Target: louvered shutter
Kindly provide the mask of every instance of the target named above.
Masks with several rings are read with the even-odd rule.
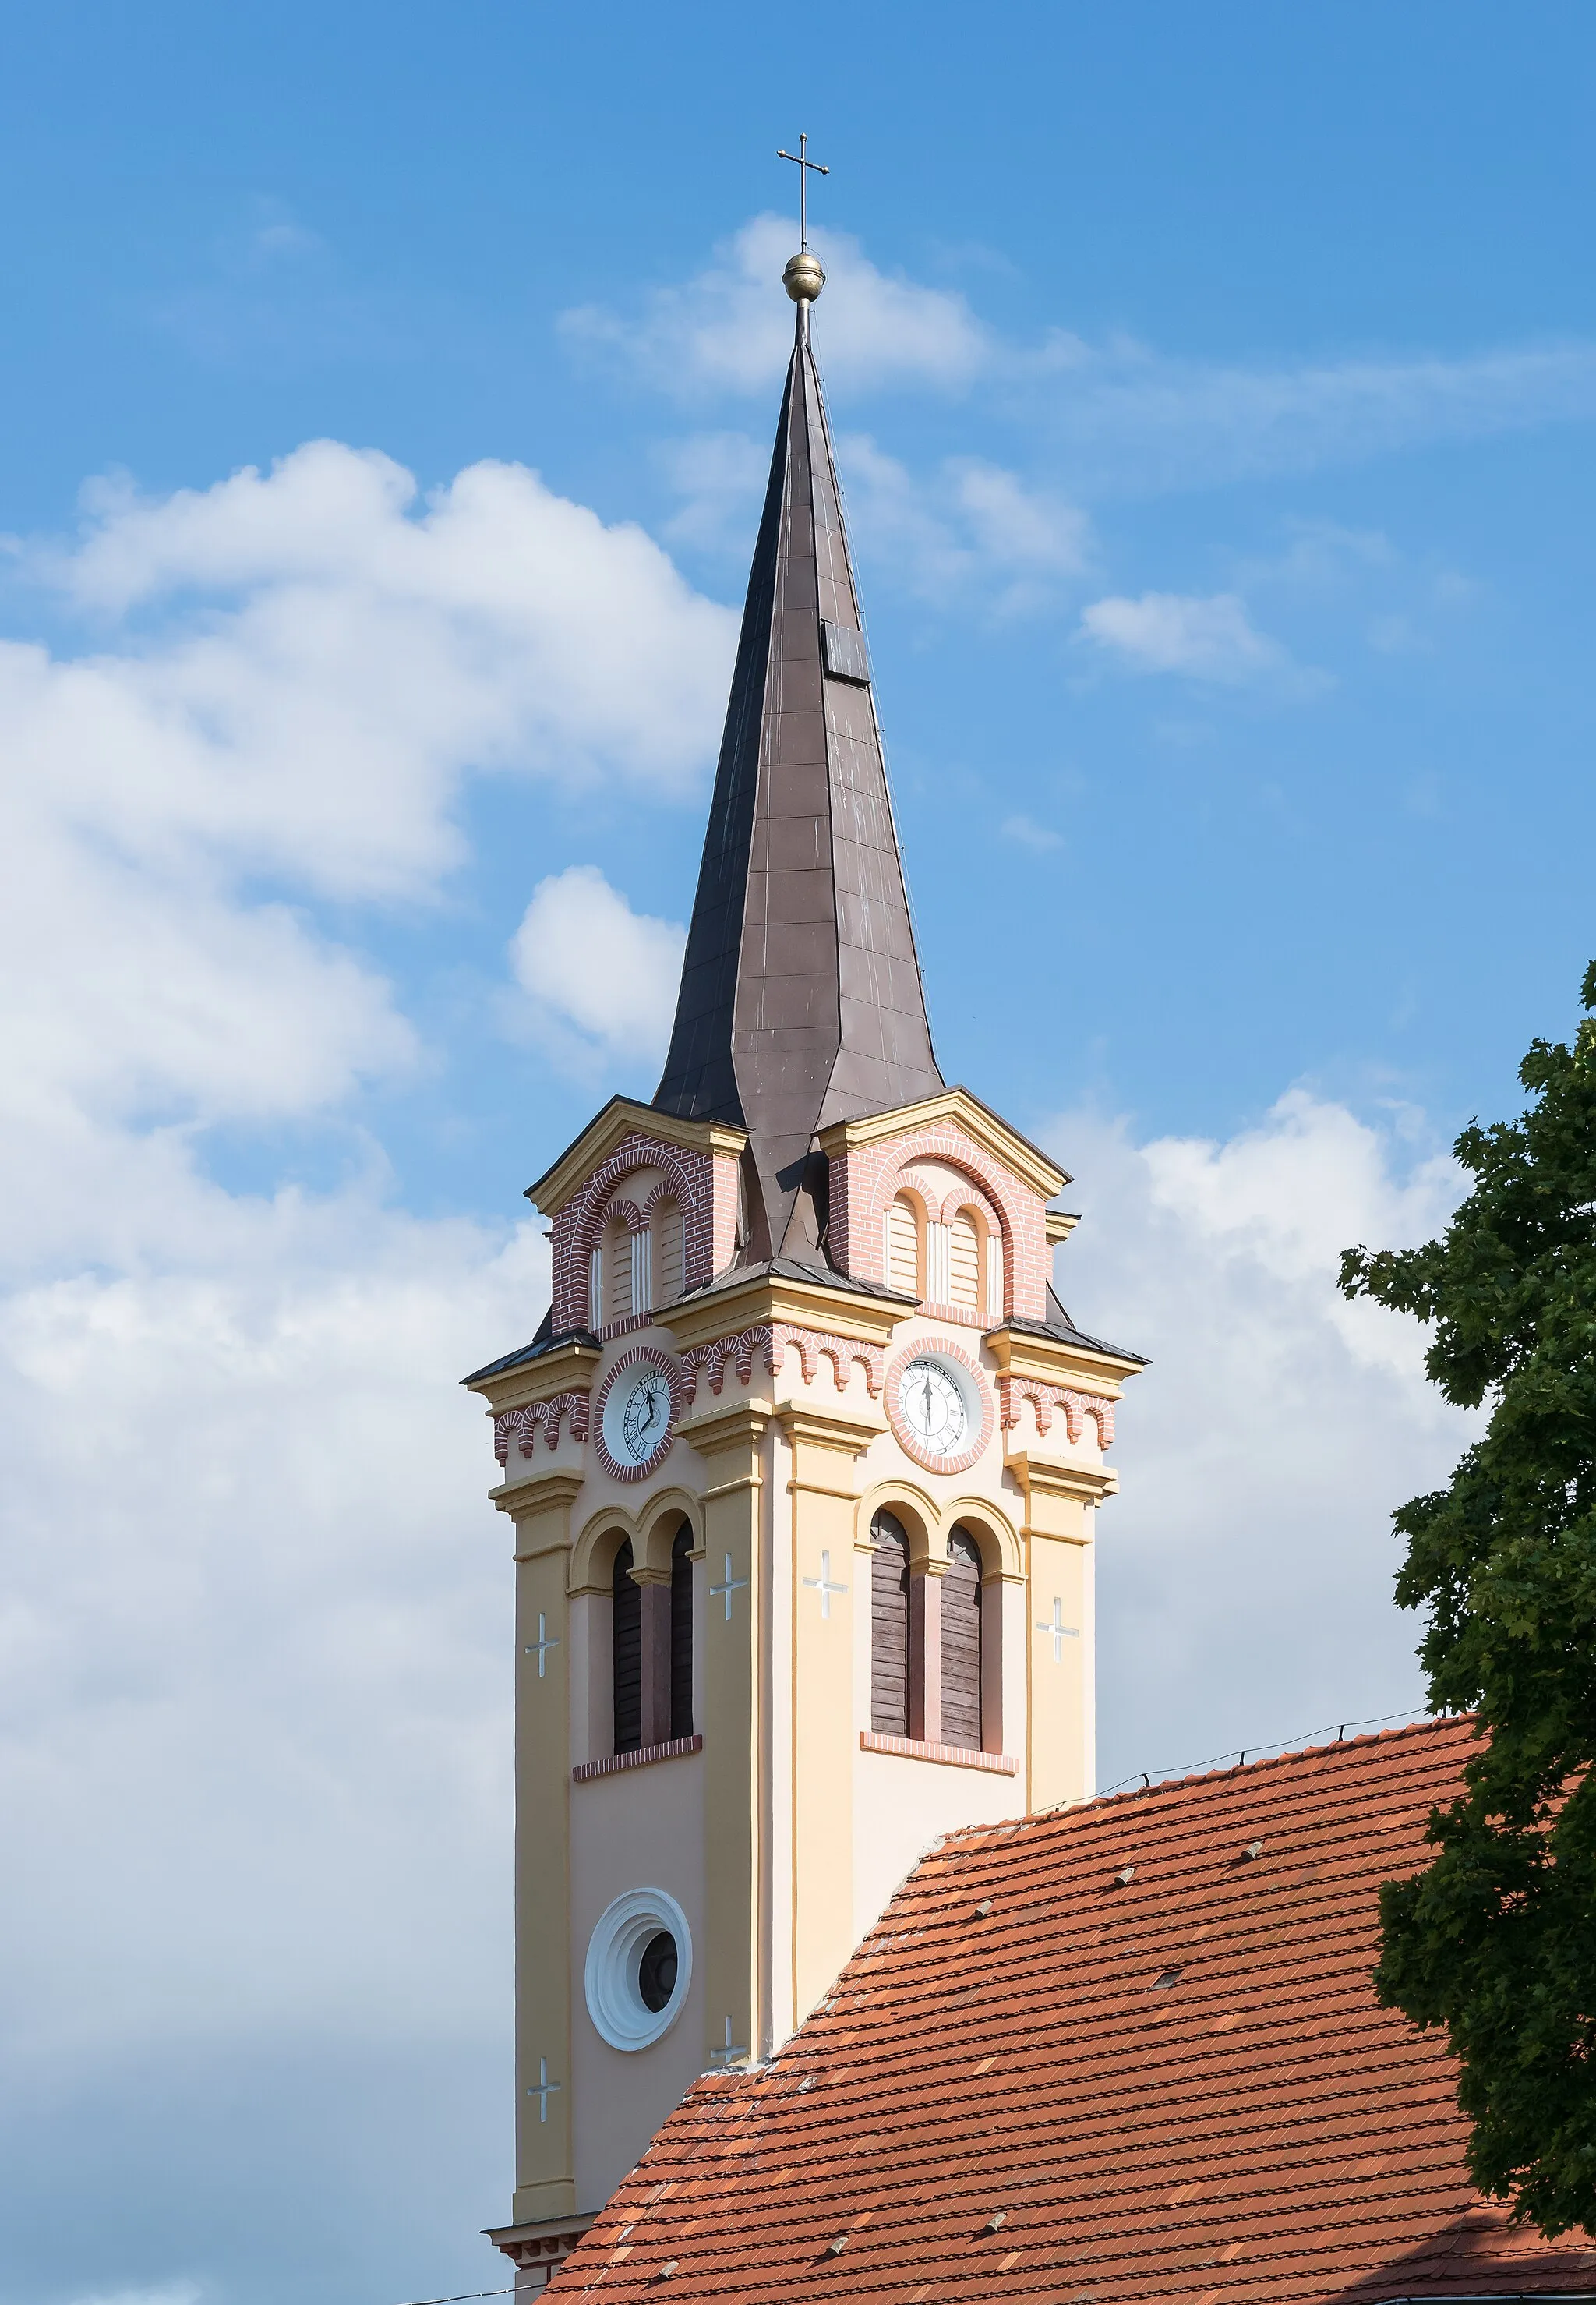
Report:
[[[673,1202],[666,1202],[658,1210],[655,1219],[658,1281],[656,1302],[661,1305],[675,1303],[683,1293],[683,1227],[682,1210]]]
[[[871,1521],[871,1535],[876,1548],[872,1560],[871,1636],[871,1723],[877,1733],[906,1737],[909,1732],[909,1590],[907,1535],[891,1514],[878,1512]]]
[[[980,1553],[972,1538],[957,1527],[949,1538],[949,1568],[941,1581],[941,1741],[947,1745],[974,1750],[981,1749],[981,1597]]]
[[[630,1236],[624,1221],[613,1218],[606,1229],[604,1243],[604,1287],[607,1323],[628,1318],[632,1311],[632,1257]]]
[[[630,1539],[624,1542],[615,1558],[612,1592],[612,1631],[614,1748],[616,1755],[641,1748],[641,1593],[632,1576],[632,1549]]]
[[[981,1300],[981,1276],[980,1238],[975,1224],[967,1212],[959,1212],[949,1229],[950,1294],[948,1301],[955,1306],[978,1311]]]
[[[919,1236],[914,1208],[906,1199],[900,1197],[892,1202],[887,1216],[887,1276],[888,1287],[911,1296],[919,1296]]]
[[[692,1546],[692,1525],[684,1523],[673,1542],[671,1567],[671,1705],[670,1735],[673,1739],[689,1737],[693,1733],[692,1686],[692,1564],[690,1557]]]

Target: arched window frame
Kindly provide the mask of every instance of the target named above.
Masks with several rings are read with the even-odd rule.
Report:
[[[940,1648],[938,1741],[953,1748],[979,1751],[988,1749],[986,1733],[987,1687],[986,1654],[990,1611],[986,1603],[986,1574],[979,1535],[961,1522],[948,1531],[948,1567],[942,1581],[939,1633]],[[973,1639],[968,1617],[973,1616]]]

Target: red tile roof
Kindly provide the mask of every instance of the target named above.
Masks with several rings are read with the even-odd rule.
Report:
[[[1549,2244],[1478,2200],[1466,2177],[1453,2066],[1439,2037],[1422,2036],[1371,1996],[1378,1883],[1423,1863],[1427,1811],[1456,1788],[1473,1724],[1444,1720],[948,1837],[910,1876],[821,2007],[768,2068],[699,2081],[561,2271],[554,2294],[760,2301],[870,2299],[876,2305],[1032,2298],[1069,2305],[1365,2305],[1401,2297],[1596,2291],[1596,2251],[1581,2233]]]

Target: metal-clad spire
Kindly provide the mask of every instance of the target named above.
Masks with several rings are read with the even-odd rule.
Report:
[[[819,379],[809,343],[808,313],[825,276],[807,251],[790,260],[783,278],[797,307],[795,337],[751,575],[671,1045],[654,1106],[684,1117],[729,1119],[751,1132],[749,1238],[758,1255],[814,1255],[825,1224],[811,1156],[816,1132],[836,1121],[913,1101],[939,1089],[891,808]]]

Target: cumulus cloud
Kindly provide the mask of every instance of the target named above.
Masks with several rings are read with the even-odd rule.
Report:
[[[523,1026],[562,1057],[663,1059],[674,1014],[686,933],[679,923],[636,914],[594,865],[577,865],[539,881],[511,946],[514,975],[530,1005],[521,1013]]]
[[[709,386],[734,392],[763,391],[782,374],[793,347],[793,312],[778,285],[796,238],[790,220],[763,214],[717,249],[709,265],[687,282],[654,290],[634,314],[622,315],[591,305],[562,315],[561,332],[572,348],[618,361],[667,394],[686,396]],[[957,389],[971,382],[990,358],[990,339],[961,295],[881,273],[849,234],[816,229],[811,242],[826,269],[824,350],[853,387],[919,384]]]
[[[1088,605],[1082,613],[1077,637],[1094,644],[1130,671],[1176,674],[1218,684],[1238,685],[1277,671],[1284,662],[1282,651],[1253,627],[1243,600],[1232,592],[1204,597],[1147,591],[1136,599],[1112,595]]]
[[[1150,1356],[1152,1365],[1128,1385],[1115,1455],[1124,1488],[1099,1519],[1099,1782],[1403,1707],[1422,1708],[1422,1682],[1413,1654],[1421,1629],[1389,1601],[1400,1552],[1388,1527],[1394,1506],[1443,1479],[1473,1429],[1424,1380],[1418,1324],[1363,1301],[1348,1306],[1334,1285],[1341,1249],[1356,1242],[1405,1246],[1438,1230],[1462,1190],[1449,1158],[1418,1157],[1400,1129],[1381,1130],[1299,1089],[1228,1143],[1172,1137],[1138,1144],[1127,1129],[1087,1114],[1059,1119],[1047,1135],[1078,1178],[1071,1195],[1086,1217],[1057,1260],[1058,1289],[1083,1327]]]

